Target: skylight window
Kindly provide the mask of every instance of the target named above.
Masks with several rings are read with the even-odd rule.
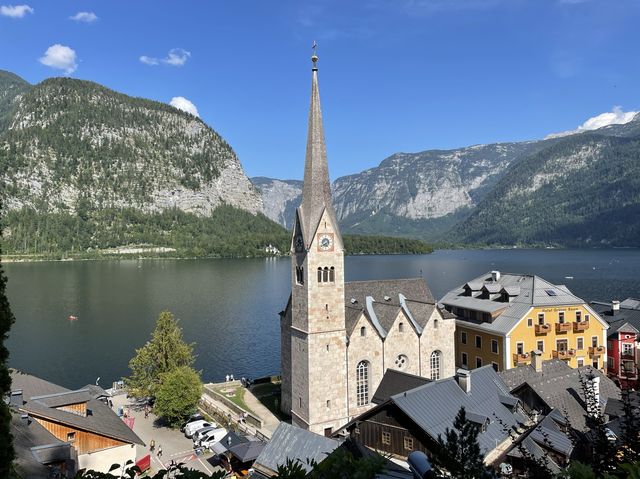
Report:
[[[549,289],[548,289],[544,291],[546,292],[548,296],[552,296],[553,297],[557,296],[557,295],[556,291]]]

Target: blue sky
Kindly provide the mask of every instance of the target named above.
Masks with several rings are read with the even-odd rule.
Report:
[[[12,71],[34,84],[56,74],[94,81],[127,94],[168,102],[175,97],[184,97],[195,105],[201,117],[231,143],[249,176],[302,178],[310,84],[310,46],[315,39],[318,43],[320,86],[332,179],[372,167],[396,151],[410,152],[483,143],[541,138],[550,133],[574,129],[590,118],[619,106],[624,111],[640,111],[640,0],[321,0],[300,1],[186,0],[178,1],[0,0],[0,68]]]

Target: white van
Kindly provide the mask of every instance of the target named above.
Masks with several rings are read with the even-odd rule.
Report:
[[[218,428],[220,429],[215,429],[208,432],[204,434],[202,438],[200,439],[199,444],[202,447],[210,449],[213,445],[223,439],[227,433],[227,430],[223,428]]]
[[[205,427],[198,430],[194,433],[193,433],[192,437],[194,444],[198,444],[198,443],[202,438],[204,435],[210,431],[217,429],[218,427],[216,423],[211,423],[211,426]]]
[[[195,432],[206,427],[210,427],[214,424],[208,422],[204,420],[200,420],[198,421],[192,422],[186,425],[184,433],[187,438],[191,438]]]

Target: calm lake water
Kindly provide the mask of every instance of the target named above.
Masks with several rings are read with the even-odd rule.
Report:
[[[196,343],[197,368],[202,370],[204,380],[220,380],[227,374],[253,377],[279,373],[279,313],[284,307],[290,291],[289,258],[272,259],[211,260],[135,260],[4,264],[9,281],[8,294],[16,319],[8,342],[11,366],[71,388],[81,387],[100,378],[100,385],[105,387],[128,373],[128,361],[150,336],[160,310],[170,310],[179,318],[187,341]],[[362,256],[346,258],[346,280],[382,279],[423,276],[437,299],[447,291],[488,270],[537,274],[557,284],[565,284],[576,294],[588,300],[608,300],[640,295],[640,250],[472,250],[438,251],[430,255],[412,256]],[[69,315],[78,316],[78,321],[67,321]]]

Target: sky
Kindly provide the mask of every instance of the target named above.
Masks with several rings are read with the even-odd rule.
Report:
[[[121,92],[172,104],[198,115],[232,145],[249,176],[302,179],[311,78],[310,48],[315,40],[318,44],[320,88],[331,178],[370,169],[395,152],[413,152],[495,142],[539,139],[551,134],[589,128],[630,118],[640,107],[640,0],[183,0],[179,1],[123,0],[17,0],[0,0],[0,69],[10,70],[33,84],[55,75],[94,81]]]

